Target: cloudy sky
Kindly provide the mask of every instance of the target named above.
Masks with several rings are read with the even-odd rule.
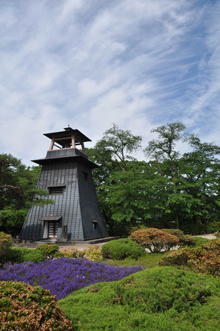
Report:
[[[197,133],[202,141],[220,143],[220,1],[208,0],[91,0],[0,0],[0,153],[10,153],[14,156],[23,160],[24,164],[31,165],[30,160],[45,157],[50,141],[42,134],[55,131],[62,131],[68,124],[74,129],[78,129],[91,139],[93,143],[87,143],[87,147],[91,147],[101,138],[104,131],[108,129],[115,123],[121,128],[143,136],[143,149],[154,136],[150,132],[152,128],[171,122],[180,121],[186,125],[189,132]]]

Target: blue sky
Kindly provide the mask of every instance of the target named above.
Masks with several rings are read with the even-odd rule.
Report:
[[[87,147],[92,147],[102,136],[103,132],[116,123],[121,129],[130,130],[136,135],[142,135],[144,149],[149,141],[155,137],[150,131],[156,127],[170,122],[181,121],[186,125],[189,133],[196,133],[202,141],[220,143],[220,5],[220,1],[168,0],[61,0],[0,0],[0,153],[9,153],[23,160],[26,165],[31,165],[30,160],[44,157],[49,146],[49,141],[42,133],[61,131],[69,124],[73,129],[78,129],[91,139],[93,143],[87,143]],[[144,155],[140,152],[137,157],[144,160]]]

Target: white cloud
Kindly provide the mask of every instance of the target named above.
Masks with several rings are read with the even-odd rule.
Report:
[[[49,143],[48,139],[42,136],[43,132],[59,131],[68,125],[81,130],[95,142],[101,138],[103,132],[116,122],[123,129],[130,129],[135,134],[141,134],[144,138],[143,146],[147,146],[147,141],[152,138],[150,132],[152,127],[179,120],[188,125],[190,131],[196,131],[205,140],[210,139],[220,143],[218,132],[219,118],[220,63],[219,58],[220,45],[219,38],[220,26],[219,21],[220,7],[218,3],[210,3],[185,0],[123,0],[104,2],[97,0],[90,2],[83,0],[48,1],[44,0],[34,1],[14,0],[0,2],[0,54],[1,58],[0,81],[0,143],[1,151],[24,159],[26,164],[30,164],[28,160],[45,156]]]

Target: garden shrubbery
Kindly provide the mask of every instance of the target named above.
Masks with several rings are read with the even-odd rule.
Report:
[[[7,256],[10,252],[10,251],[12,244],[12,239],[11,235],[6,234],[2,232],[0,232],[0,263],[4,263],[6,261],[7,257]]]
[[[163,250],[169,250],[173,247],[179,244],[179,240],[177,236],[176,236],[155,228],[147,228],[149,229],[144,229],[138,230],[132,233],[131,234],[131,239],[137,243],[138,244],[150,250],[150,252],[160,252]]]
[[[112,259],[122,260],[128,257],[130,257],[137,260],[139,256],[145,254],[145,248],[141,247],[136,243],[129,238],[125,238],[127,239],[120,239],[111,241],[107,243],[102,246],[102,252],[103,258]]]
[[[163,229],[161,230],[172,235],[174,235],[178,237],[178,238],[184,235],[184,232],[182,230],[178,229]]]
[[[58,302],[59,306],[65,310],[68,318],[72,320],[74,328],[80,331],[100,330],[131,331],[135,330],[166,331],[170,330],[175,331],[196,331],[219,330],[220,284],[218,280],[206,275],[200,275],[168,267],[145,270],[125,278],[117,282],[98,284],[85,288],[72,294]]]
[[[213,240],[208,243],[194,248],[185,248],[178,251],[172,252],[163,257],[161,261],[159,261],[159,266],[172,266],[186,268],[193,271],[197,273],[201,273],[208,274],[215,276],[220,276],[220,240]]]
[[[10,282],[0,281],[0,330],[15,330],[19,331],[42,330],[46,331],[59,330],[72,330],[72,323],[66,319],[64,311],[58,307],[55,296],[51,296],[49,291],[44,289],[41,287],[35,287],[19,282]]]
[[[42,254],[44,258],[49,258],[47,257],[51,258],[55,256],[58,252],[59,250],[59,246],[54,244],[41,244],[43,245],[39,245],[36,249],[38,251]]]
[[[92,245],[88,247],[84,252],[84,253],[83,257],[88,259],[89,260],[94,261],[103,259],[102,258],[102,248],[97,245]]]
[[[210,242],[210,239],[205,238],[201,237],[193,237],[193,238],[195,245],[193,246],[197,247]]]
[[[44,260],[44,257],[39,251],[35,250],[31,250],[31,252],[29,252],[23,256],[23,257],[24,262],[31,262],[38,263]]]

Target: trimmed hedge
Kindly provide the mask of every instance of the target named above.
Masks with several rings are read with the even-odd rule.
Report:
[[[139,256],[145,254],[145,250],[144,248],[140,246],[129,238],[125,238],[127,239],[120,239],[111,241],[107,243],[102,246],[102,252],[103,258],[112,259],[123,260],[126,258],[130,257],[136,260],[137,260]]]
[[[0,329],[5,331],[9,330],[26,331],[42,330],[46,331],[59,330],[72,330],[71,322],[67,320],[65,314],[62,309],[59,308],[55,299],[55,296],[51,296],[49,291],[39,287],[33,287],[24,283],[7,281],[9,282],[1,281],[0,284]]]
[[[117,282],[95,284],[74,293],[59,301],[58,305],[65,310],[67,317],[72,320],[74,329],[80,331],[103,330],[126,331],[140,330],[161,331],[196,331],[219,330],[220,283],[218,280],[206,275],[200,275],[170,267],[164,267],[145,270],[132,275]]]

